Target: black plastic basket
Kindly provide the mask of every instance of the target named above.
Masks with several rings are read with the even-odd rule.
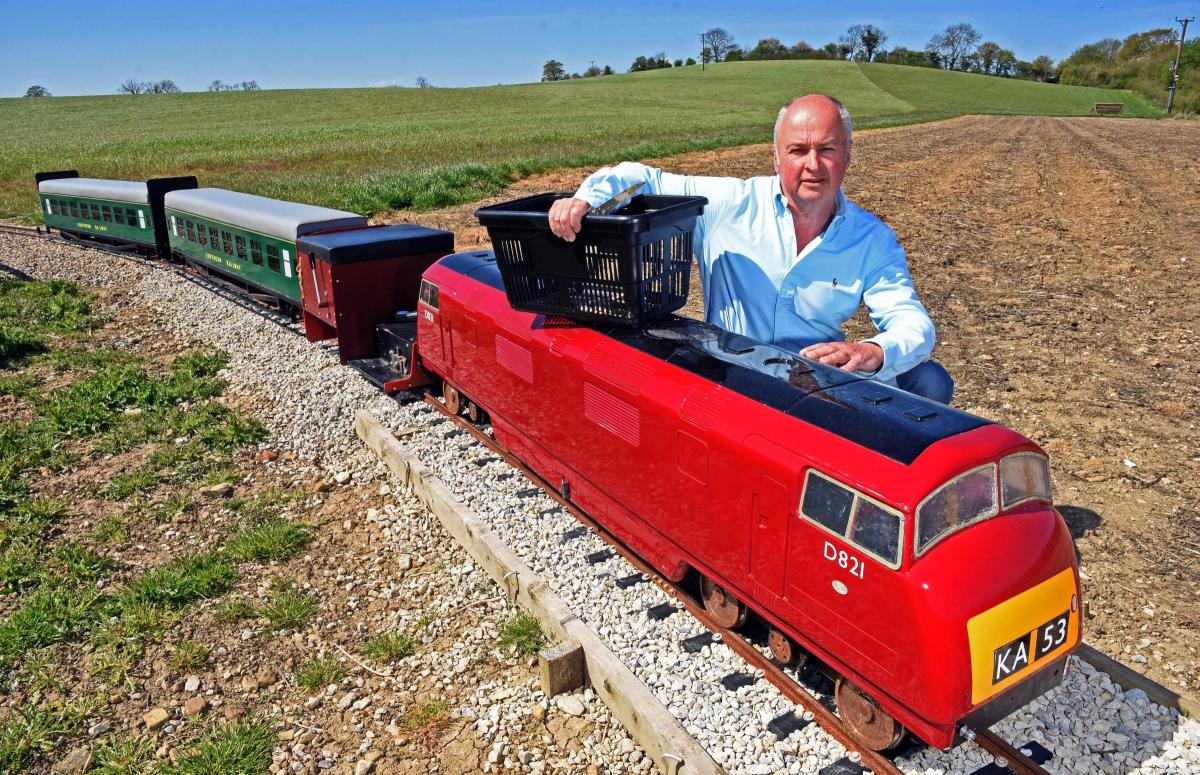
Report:
[[[519,310],[557,315],[580,320],[638,326],[654,318],[681,308],[687,301],[691,268],[693,230],[707,200],[703,197],[636,195],[618,214],[586,216],[575,242],[566,242],[549,231],[548,212],[552,202],[572,194],[547,193],[475,210],[475,215],[488,230],[510,305]]]

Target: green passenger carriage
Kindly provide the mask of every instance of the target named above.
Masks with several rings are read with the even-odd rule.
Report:
[[[163,199],[166,192],[197,187],[196,177],[190,176],[151,179],[145,182],[102,179],[81,178],[75,170],[37,173],[35,177],[45,225],[65,235],[137,250],[146,254],[166,257],[169,250],[164,226]]]
[[[165,197],[166,228],[172,252],[191,266],[229,278],[239,285],[272,296],[289,306],[299,307],[301,302],[296,243],[298,237],[326,231],[367,227],[367,219],[352,213],[304,204],[288,202],[216,188],[197,188],[170,192]]]
[[[80,178],[60,178],[40,181],[38,185],[45,224],[61,231],[154,247],[156,242],[146,183],[142,182]]]

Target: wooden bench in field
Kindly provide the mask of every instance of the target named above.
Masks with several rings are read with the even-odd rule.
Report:
[[[1097,114],[1111,114],[1113,115],[1122,113],[1124,107],[1123,103],[1095,103],[1093,107],[1093,112]]]

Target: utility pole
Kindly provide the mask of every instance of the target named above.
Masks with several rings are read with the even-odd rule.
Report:
[[[704,33],[699,33],[698,35],[700,42],[701,47],[700,54],[700,59],[702,67],[702,71],[706,70],[705,69],[705,63],[706,59],[704,55],[704,41],[705,37]]]
[[[1182,25],[1182,31],[1179,45],[1179,49],[1174,64],[1169,96],[1166,111],[1168,116],[1171,114],[1175,95],[1179,78],[1179,74],[1186,35],[1187,27],[1190,22],[1195,21],[1195,17],[1189,18],[1177,18],[1174,20]]]

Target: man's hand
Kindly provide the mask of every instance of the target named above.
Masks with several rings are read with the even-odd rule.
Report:
[[[556,200],[551,206],[549,213],[549,224],[553,233],[568,242],[573,242],[581,228],[582,218],[590,208],[590,204],[586,201],[572,197]]]
[[[812,345],[800,351],[801,356],[813,359],[825,364],[838,367],[849,372],[859,371],[874,372],[882,366],[884,358],[882,348],[874,343],[831,342]]]

